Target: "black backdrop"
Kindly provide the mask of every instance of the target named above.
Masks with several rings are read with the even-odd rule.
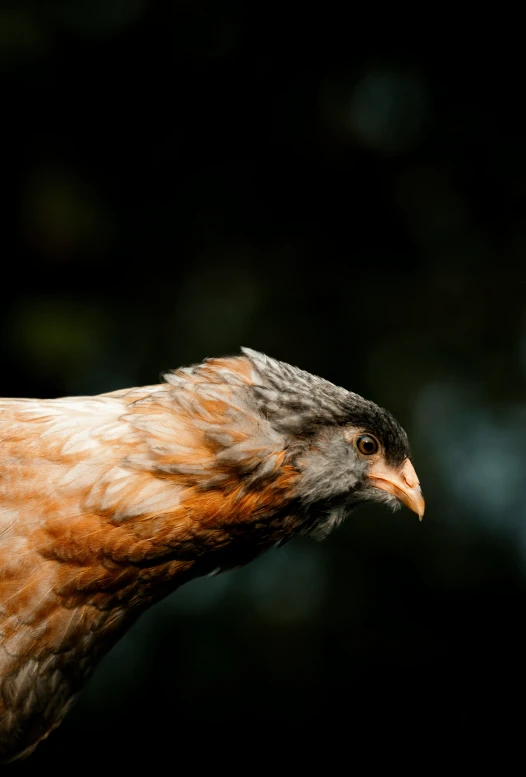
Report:
[[[152,766],[191,755],[200,764],[236,758],[250,740],[267,753],[293,742],[294,754],[309,754],[314,743],[354,748],[369,734],[377,739],[433,731],[439,744],[455,736],[508,734],[520,720],[512,711],[524,693],[522,615],[525,602],[525,520],[524,505],[526,325],[524,309],[525,165],[521,52],[475,33],[459,41],[423,20],[399,18],[396,29],[387,20],[351,21],[329,3],[310,11],[274,4],[97,1],[30,4],[22,1],[0,10],[3,211],[0,351],[3,395],[42,396],[95,393],[157,380],[160,371],[250,345],[330,379],[389,407],[408,430],[428,506],[422,525],[406,510],[392,516],[370,506],[359,511],[324,543],[300,539],[239,571],[191,584],[151,609],[105,660],[64,724],[18,770],[31,771],[81,758],[82,764],[95,769],[111,751],[127,766],[145,757]]]

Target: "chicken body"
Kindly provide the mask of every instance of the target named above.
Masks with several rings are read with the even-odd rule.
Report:
[[[385,410],[327,382],[247,349],[244,356],[216,359],[168,374],[165,383],[92,397],[75,397],[52,400],[0,399],[0,758],[5,761],[26,755],[59,724],[96,663],[146,607],[193,577],[242,565],[276,543],[303,532],[331,529],[351,506],[370,497],[393,505],[400,499],[422,514],[423,502],[410,461],[405,433]],[[373,434],[380,450],[371,457],[356,450],[356,434]]]

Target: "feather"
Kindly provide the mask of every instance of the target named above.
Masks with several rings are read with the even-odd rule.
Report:
[[[144,608],[193,577],[237,567],[301,531],[329,530],[341,521],[346,508],[366,493],[366,466],[350,449],[341,427],[354,429],[366,422],[379,437],[385,433],[385,455],[408,456],[405,433],[385,411],[329,382],[245,348],[243,356],[207,359],[203,363],[166,373],[162,384],[121,390],[93,397],[69,397],[50,400],[0,399],[0,758],[6,761],[26,755],[58,725],[95,665]],[[382,498],[397,501],[383,491]]]

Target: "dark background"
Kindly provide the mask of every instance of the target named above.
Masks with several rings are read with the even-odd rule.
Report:
[[[424,731],[435,737],[435,749],[452,739],[513,737],[525,691],[523,617],[526,600],[525,430],[526,320],[525,310],[526,184],[523,62],[511,43],[473,31],[457,45],[452,33],[411,15],[397,27],[345,16],[329,3],[310,11],[272,3],[97,0],[32,4],[22,1],[0,7],[0,47],[3,211],[0,351],[3,395],[42,397],[103,392],[157,380],[161,371],[249,345],[346,386],[391,409],[408,431],[428,507],[422,525],[406,509],[394,515],[365,506],[323,543],[300,539],[239,571],[190,584],[149,611],[100,666],[67,720],[25,763],[11,768],[31,772],[79,759],[93,769],[112,753],[127,767],[144,758],[155,769],[168,759],[219,765],[250,748],[250,762],[285,748],[309,758],[319,748],[352,750],[368,736],[414,743]]]

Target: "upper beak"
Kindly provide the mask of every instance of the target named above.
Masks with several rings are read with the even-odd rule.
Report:
[[[373,481],[373,485],[386,491],[394,495],[410,509],[418,514],[420,520],[422,520],[425,508],[425,504],[417,476],[411,461],[407,458],[399,470],[392,469],[381,463],[375,464],[370,469],[369,476]]]

